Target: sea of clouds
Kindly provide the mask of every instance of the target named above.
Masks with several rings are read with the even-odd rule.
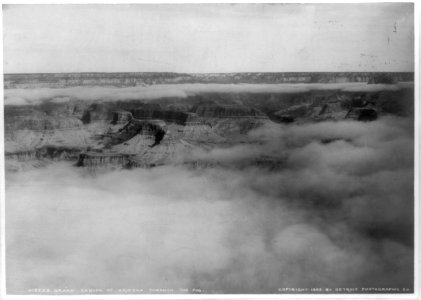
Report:
[[[395,84],[378,84],[356,83],[337,83],[323,84],[319,83],[309,84],[247,84],[162,84],[146,86],[126,87],[121,88],[115,87],[100,87],[96,86],[86,87],[44,88],[12,89],[4,89],[4,105],[37,105],[45,101],[56,102],[65,102],[71,99],[82,99],[86,101],[112,101],[148,99],[148,100],[157,99],[165,97],[177,97],[184,98],[190,95],[215,92],[224,93],[298,93],[307,92],[313,90],[339,90],[347,92],[362,92],[395,91],[407,87],[413,86],[413,83],[402,82]]]
[[[67,163],[54,163],[44,168],[6,174],[6,240],[7,284],[8,292],[25,293],[32,288],[114,288],[141,288],[145,289],[174,288],[200,289],[206,293],[277,293],[279,288],[306,287],[388,287],[411,288],[413,283],[413,175],[413,120],[384,116],[377,121],[367,123],[347,121],[294,125],[266,125],[250,132],[251,144],[195,153],[189,158],[222,162],[216,168],[190,169],[185,166],[165,166],[148,169],[122,170],[93,175],[83,168],[77,168]],[[275,171],[253,166],[236,168],[238,161],[248,162],[261,153],[282,160],[282,167]]]

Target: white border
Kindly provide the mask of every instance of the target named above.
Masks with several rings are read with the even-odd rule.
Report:
[[[0,299],[20,300],[29,299],[91,299],[95,300],[106,299],[228,299],[351,299],[419,299],[420,275],[420,259],[419,250],[420,240],[419,236],[420,230],[420,206],[419,202],[420,196],[419,180],[420,170],[420,125],[421,107],[419,103],[421,89],[420,84],[420,61],[419,42],[421,37],[420,32],[420,5],[417,1],[393,0],[377,1],[373,0],[357,1],[331,1],[325,0],[311,1],[293,1],[289,0],[279,1],[268,0],[263,3],[374,3],[397,2],[414,3],[414,46],[415,64],[414,91],[415,95],[414,118],[414,150],[415,155],[414,166],[414,214],[415,220],[414,227],[414,293],[410,294],[139,294],[135,295],[131,294],[113,295],[104,294],[74,295],[7,295],[5,277],[6,273],[5,258],[5,200],[4,136],[3,77],[3,64],[0,65],[0,78],[1,82],[0,93],[1,104],[0,109],[0,193],[1,232],[0,236],[1,240],[0,247],[1,254],[0,267]],[[0,4],[155,4],[160,3],[164,4],[183,3],[199,4],[210,3],[258,3],[258,1],[246,0],[241,1],[237,0],[226,1],[216,0],[209,0],[199,3],[193,0],[175,1],[153,1],[131,0],[122,1],[112,0],[91,0],[87,1],[79,0],[46,0],[33,2],[28,0],[0,0]],[[3,18],[1,13],[0,20],[0,31],[3,37]],[[0,56],[3,62],[3,39],[1,38]]]
[[[420,171],[420,128],[421,106],[419,102],[420,98],[420,43],[420,39],[421,35],[420,28],[421,7],[419,2],[415,2],[414,13],[414,53],[415,57],[414,62],[415,66],[414,70],[415,74],[414,81],[415,85],[414,86],[414,131],[414,175],[414,291],[419,297],[420,279],[420,228],[420,205],[419,201],[420,197],[420,183],[419,179]]]
[[[3,299],[5,298],[6,285],[5,278],[6,277],[5,264],[6,259],[5,258],[5,166],[4,143],[4,93],[3,89],[4,85],[3,74],[3,38],[0,38],[0,56],[1,60],[0,69],[0,80],[1,84],[0,91],[0,103],[1,101],[0,110],[0,203],[1,201],[0,214],[1,229],[0,236],[1,239],[0,244],[0,268],[1,266],[0,275],[0,298]],[[0,31],[3,37],[3,12],[2,10],[0,17]]]

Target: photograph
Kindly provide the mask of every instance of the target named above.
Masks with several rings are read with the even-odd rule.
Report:
[[[171,3],[2,4],[3,56],[3,132],[1,169],[4,173],[2,202],[3,296],[8,297],[95,297],[184,297],[256,297],[367,296],[404,298],[417,295],[417,184],[417,119],[418,21],[414,2],[364,2],[356,3]]]

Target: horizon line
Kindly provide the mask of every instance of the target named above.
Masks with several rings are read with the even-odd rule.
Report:
[[[265,71],[259,72],[260,71],[240,72],[183,72],[161,71],[114,71],[110,72],[106,71],[83,71],[81,72],[32,72],[24,73],[20,72],[14,73],[3,73],[3,75],[28,75],[51,74],[105,74],[125,74],[123,73],[132,74],[155,74],[159,73],[176,74],[198,75],[201,74],[256,74],[260,73],[267,74],[297,73],[415,73],[415,71],[275,71],[269,72]]]

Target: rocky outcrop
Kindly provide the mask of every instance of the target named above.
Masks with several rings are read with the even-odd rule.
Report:
[[[109,147],[115,145],[123,143],[131,139],[137,135],[140,135],[147,139],[151,140],[151,144],[148,146],[153,147],[160,143],[166,133],[165,124],[162,120],[140,120],[132,118],[127,124],[114,133],[112,132],[106,135],[106,140],[105,144]]]
[[[12,118],[8,118],[5,123],[7,130],[22,130],[24,129],[37,131],[62,129],[81,128],[82,123],[79,119],[70,117],[65,118],[57,117],[53,117],[45,115],[39,116],[19,116]]]
[[[379,101],[379,95],[371,94],[360,94],[352,95],[336,94],[328,96],[313,98],[313,101],[304,102],[303,104],[292,105],[285,109],[276,112],[272,115],[272,119],[281,123],[289,123],[297,121],[313,120],[314,121],[333,120],[352,119],[360,121],[369,121],[376,120],[381,109],[381,104]]]
[[[369,84],[392,84],[398,82],[400,78],[391,74],[385,73],[381,73],[379,74],[375,74],[369,78],[368,83]]]
[[[94,122],[107,120],[108,121],[112,119],[113,115],[113,111],[109,109],[109,106],[105,103],[95,103],[95,102],[91,104],[83,111],[82,120],[84,124],[88,124]]]
[[[312,115],[313,120],[320,121],[333,119],[334,120],[340,120],[345,118],[346,114],[346,109],[343,104],[343,102],[338,99],[332,99],[323,104],[322,105],[315,108]]]
[[[124,124],[130,121],[133,117],[131,113],[127,111],[117,111],[113,112],[113,118],[111,123],[114,124]]]
[[[47,159],[59,161],[62,160],[74,160],[78,158],[80,153],[83,150],[76,148],[60,147],[50,146],[46,146],[38,149],[36,150],[38,157],[46,158]]]
[[[107,86],[126,87],[142,85],[161,84],[196,83],[305,83],[372,82],[377,82],[386,74],[389,77],[394,81],[413,81],[414,77],[414,73],[408,72],[395,72],[391,73],[373,72],[295,72],[269,73],[207,73],[197,74],[175,73],[152,73],[68,73],[46,74],[5,74],[4,79],[4,86],[6,89],[11,88],[35,88],[45,87],[54,88],[78,86]],[[389,83],[381,80],[381,83]]]
[[[190,169],[204,169],[213,168],[219,165],[217,163],[213,161],[195,160],[193,161],[187,161],[182,164],[184,165]]]
[[[163,165],[182,163],[186,157],[190,157],[193,150],[199,147],[190,143],[182,139],[175,139],[170,136],[166,136],[160,144],[155,147],[146,147],[142,144],[142,140],[132,140],[130,147],[131,149],[135,150],[136,155],[130,157],[128,166],[132,168],[137,167],[151,167]]]
[[[183,162],[183,165],[193,169],[200,169],[213,168],[218,166],[221,167],[240,169],[248,168],[250,165],[265,169],[269,171],[273,171],[281,169],[285,166],[285,162],[281,159],[277,157],[265,156],[258,156],[252,159],[247,159],[235,161],[231,161],[227,164],[226,162],[215,159],[202,159],[188,160]]]
[[[96,168],[106,166],[118,166],[123,167],[129,162],[129,158],[133,155],[122,154],[114,152],[85,152],[80,154],[77,162],[77,166],[82,167]]]
[[[182,125],[186,125],[188,123],[195,122],[196,118],[196,115],[192,113],[179,111],[160,109],[161,108],[141,107],[133,110],[133,114],[134,118],[138,119],[147,120],[155,120],[157,119],[162,120],[168,123],[174,123]]]
[[[377,119],[378,117],[378,112],[376,108],[371,106],[372,107],[359,107],[350,109],[346,116],[346,118],[357,119],[355,120],[362,121],[373,121]]]
[[[32,160],[40,158],[40,157],[37,152],[38,151],[32,150],[34,151],[19,151],[7,153],[6,151],[5,156],[6,159],[11,159],[19,161],[25,161]]]
[[[376,109],[370,108],[363,108],[359,110],[358,119],[358,121],[373,121],[377,119],[378,117],[378,113]]]
[[[139,161],[134,159],[129,159],[127,163],[125,164],[125,168],[127,169],[142,168],[146,169],[149,168],[156,167],[156,165],[152,163],[147,163],[143,161]]]
[[[21,107],[5,106],[5,114],[4,121],[6,132],[9,132],[17,130],[34,130],[38,131],[47,130],[77,128],[81,127],[82,123],[80,119],[72,115],[72,110],[68,111],[68,104],[62,104],[60,105],[48,106],[42,105],[35,107],[23,106]]]
[[[43,147],[32,150],[23,150],[10,152],[6,152],[4,156],[8,159],[11,159],[19,161],[26,161],[38,159],[48,159],[57,161],[66,160],[73,160],[77,159],[81,150],[63,147],[46,146],[48,147]]]
[[[233,105],[212,104],[210,105],[201,105],[196,108],[195,112],[198,116],[206,118],[242,118],[247,117],[264,118],[268,118],[263,114],[259,110],[241,105]]]

